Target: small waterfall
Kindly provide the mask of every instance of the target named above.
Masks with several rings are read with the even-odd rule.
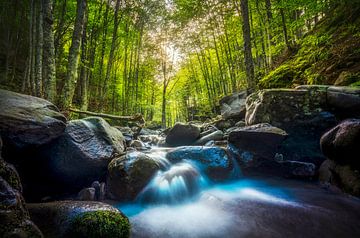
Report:
[[[172,166],[169,170],[165,171],[158,171],[157,175],[153,179],[144,189],[138,196],[138,200],[142,203],[169,203],[171,204],[178,203],[190,198],[199,192],[206,183],[206,181],[197,169],[189,163],[179,163]]]

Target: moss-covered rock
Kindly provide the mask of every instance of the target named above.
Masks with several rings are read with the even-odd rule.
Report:
[[[67,237],[92,238],[99,237],[110,238],[114,237],[119,238],[125,238],[130,236],[130,226],[128,218],[121,213],[120,211],[109,205],[101,202],[69,201],[60,201],[62,202],[41,203],[28,205],[30,214],[33,219],[42,230],[46,237]]]
[[[109,237],[110,238],[126,238],[130,236],[130,227],[129,220],[124,216],[117,212],[111,211],[96,211],[92,212],[87,212],[76,216],[72,221],[66,236],[70,237],[87,238]]]

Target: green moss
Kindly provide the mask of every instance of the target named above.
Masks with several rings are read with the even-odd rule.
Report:
[[[130,226],[128,218],[127,218],[120,213],[112,211],[95,211],[83,213],[75,217],[71,223],[69,231],[66,235],[66,237],[79,237],[94,238],[101,237],[105,238],[109,237],[120,238],[125,238],[130,236]]]

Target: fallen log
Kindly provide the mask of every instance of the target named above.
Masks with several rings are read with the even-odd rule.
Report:
[[[72,108],[69,109],[70,112],[82,114],[91,116],[95,116],[113,120],[126,121],[130,121],[137,122],[141,125],[143,126],[145,124],[145,120],[141,114],[137,114],[130,116],[123,116],[108,114],[91,112],[89,111],[84,111]]]

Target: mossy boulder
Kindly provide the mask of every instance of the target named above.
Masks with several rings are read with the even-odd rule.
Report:
[[[116,200],[133,200],[150,181],[151,179],[162,166],[161,163],[143,153],[137,152],[130,152],[130,153],[115,159],[111,161],[108,167],[107,186],[107,193],[110,198]]]
[[[114,237],[121,238],[126,238],[130,236],[130,226],[128,218],[121,213],[120,211],[109,205],[101,202],[69,201],[63,201],[59,202],[28,204],[30,214],[31,216],[43,232],[46,237],[54,238],[59,237],[67,237],[92,238],[99,237],[110,238]]]
[[[0,132],[3,139],[6,144],[22,149],[28,147],[37,146],[45,144],[60,136],[66,128],[66,119],[53,104],[43,99],[35,97],[12,92],[0,89]]]

